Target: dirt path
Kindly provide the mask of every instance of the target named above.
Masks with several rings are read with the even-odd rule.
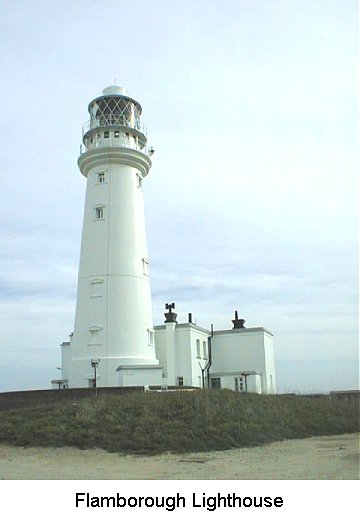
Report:
[[[0,479],[11,480],[34,480],[38,479],[49,480],[177,480],[243,480],[272,479],[276,480],[315,479],[327,480],[332,479],[359,479],[359,434],[347,434],[330,437],[317,437],[301,440],[291,440],[273,443],[262,447],[237,449],[226,451],[180,455],[168,454],[148,457],[111,454],[101,450],[79,450],[72,448],[21,448],[0,444]]]

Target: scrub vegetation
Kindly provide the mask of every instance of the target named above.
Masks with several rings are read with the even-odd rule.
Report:
[[[96,447],[112,452],[139,454],[154,454],[166,452],[186,452],[220,450],[246,446],[253,446],[279,440],[356,432],[359,428],[359,403],[357,399],[345,400],[331,399],[327,396],[319,397],[308,397],[292,395],[269,395],[241,394],[225,390],[217,391],[202,390],[174,392],[135,392],[124,394],[99,393],[97,397],[91,392],[76,393],[66,390],[41,393],[37,391],[33,399],[25,398],[26,392],[7,398],[0,394],[0,442],[12,443],[21,446],[70,446],[86,449]]]

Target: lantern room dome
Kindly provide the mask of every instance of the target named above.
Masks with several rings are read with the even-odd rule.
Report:
[[[123,87],[116,85],[111,85],[103,90],[103,94],[104,96],[113,95],[122,95],[127,96],[129,95],[127,90]]]

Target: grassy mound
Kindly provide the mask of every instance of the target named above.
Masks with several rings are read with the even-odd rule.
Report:
[[[0,412],[0,441],[25,446],[73,446],[81,448],[99,447],[112,452],[151,454],[169,451],[178,452],[221,450],[245,446],[252,446],[278,440],[355,432],[359,430],[359,418],[358,401],[340,401],[327,398],[314,398],[295,396],[271,396],[235,393],[230,391],[211,391],[203,390],[194,392],[138,393],[123,395],[101,395],[54,403],[38,400],[35,404],[15,409],[8,409]]]

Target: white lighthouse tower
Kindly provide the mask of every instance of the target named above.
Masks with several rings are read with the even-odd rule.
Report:
[[[142,184],[150,169],[152,151],[148,149],[146,129],[140,120],[142,109],[139,103],[128,95],[124,87],[110,86],[103,91],[102,95],[89,103],[90,120],[84,127],[82,148],[78,163],[80,171],[87,179],[86,197],[82,236],[74,333],[71,337],[71,343],[63,343],[64,366],[69,367],[62,376],[68,379],[70,387],[103,386],[131,386],[161,384],[161,368],[156,357],[153,328],[148,256],[147,252]],[[96,359],[96,382],[94,378],[93,359]]]

